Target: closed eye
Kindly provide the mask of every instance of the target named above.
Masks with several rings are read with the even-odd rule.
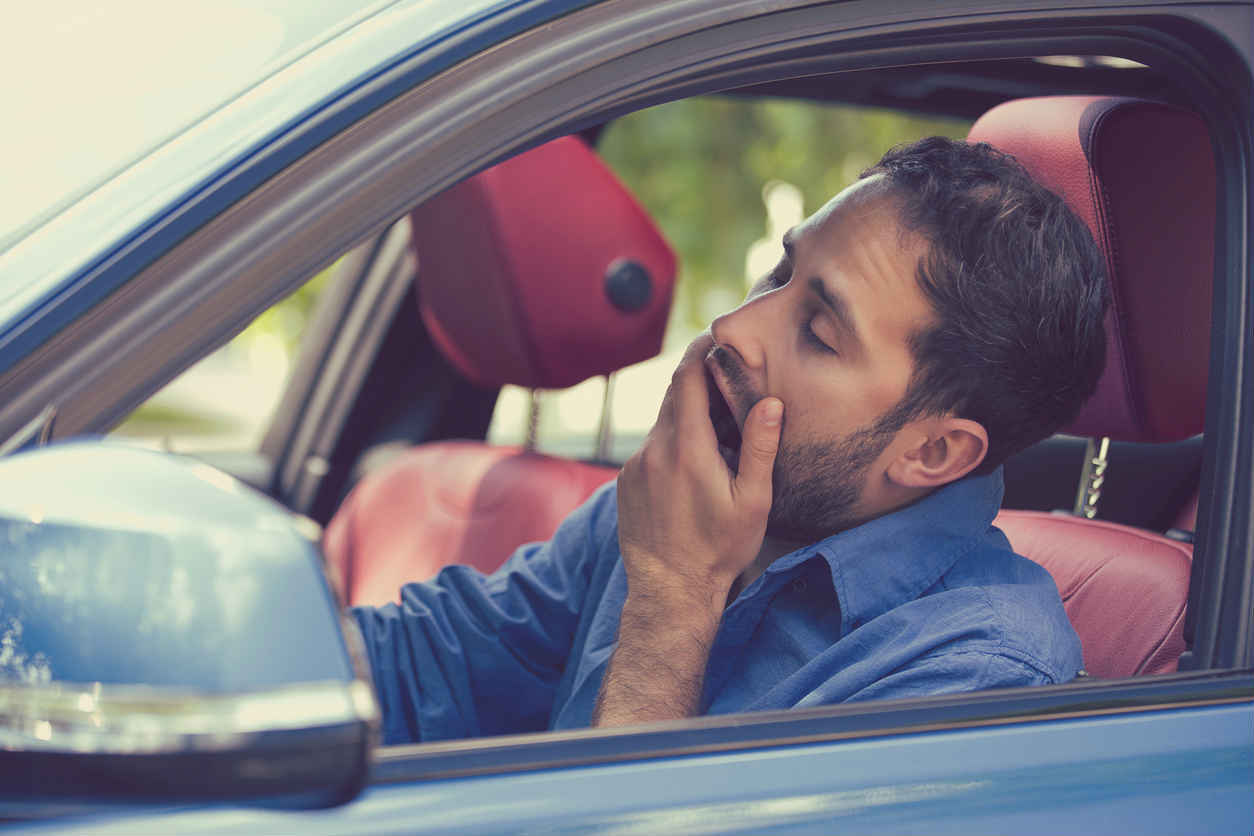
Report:
[[[809,317],[804,323],[802,327],[802,336],[806,343],[821,351],[835,355],[839,355],[839,352],[820,337],[815,331],[813,327],[813,317]]]

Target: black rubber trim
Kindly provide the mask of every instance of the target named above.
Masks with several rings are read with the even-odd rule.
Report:
[[[511,773],[768,748],[1012,724],[1248,702],[1254,702],[1254,670],[1201,674],[1176,674],[1117,681],[1087,679],[1060,686],[1008,689],[970,694],[698,718],[632,729],[587,730],[510,736],[387,747],[375,751],[370,780],[371,785]]]
[[[0,750],[0,815],[12,814],[9,804],[48,804],[55,812],[59,802],[77,805],[96,803],[200,803],[218,801],[263,800],[286,807],[317,808],[340,805],[357,796],[368,776],[371,730],[365,722],[353,722],[317,728],[256,733],[231,750],[141,754]]]

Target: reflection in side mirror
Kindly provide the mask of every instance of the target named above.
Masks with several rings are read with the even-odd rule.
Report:
[[[379,714],[351,621],[342,618],[322,572],[317,547],[300,534],[287,510],[220,473],[194,461],[109,443],[82,441],[0,459],[0,807],[42,799],[111,800],[273,799],[314,806],[338,803],[354,796],[365,781]]]

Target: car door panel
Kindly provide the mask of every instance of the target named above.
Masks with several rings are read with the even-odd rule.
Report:
[[[797,745],[781,740],[778,745],[749,751],[727,751],[421,782],[405,780],[375,785],[354,802],[338,810],[310,812],[205,810],[79,821],[74,830],[81,834],[218,833],[299,832],[308,836],[349,832],[361,834],[613,833],[617,834],[856,833],[1036,833],[1089,832],[1227,834],[1254,830],[1254,809],[1248,792],[1254,781],[1254,703],[1249,702],[892,735],[877,738]],[[404,751],[385,751],[384,757],[404,761]],[[396,762],[390,774],[404,772]]]

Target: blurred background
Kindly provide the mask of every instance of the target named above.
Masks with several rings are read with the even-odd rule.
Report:
[[[949,119],[927,119],[886,111],[773,99],[769,101],[727,96],[688,99],[648,109],[614,121],[600,137],[597,150],[638,198],[677,250],[680,266],[675,300],[662,356],[617,373],[614,386],[611,459],[624,460],[650,429],[671,374],[686,344],[716,316],[739,303],[748,287],[779,260],[781,234],[854,180],[890,146],[931,134],[965,137],[970,123]],[[137,409],[114,432],[152,445],[186,452],[256,449],[277,403],[317,297],[335,268],[333,264],[265,313],[228,344],[196,364]],[[539,393],[538,448],[568,456],[593,456],[606,383],[596,378],[566,390]],[[495,443],[522,443],[528,421],[531,393],[505,386],[497,402],[488,438]]]

